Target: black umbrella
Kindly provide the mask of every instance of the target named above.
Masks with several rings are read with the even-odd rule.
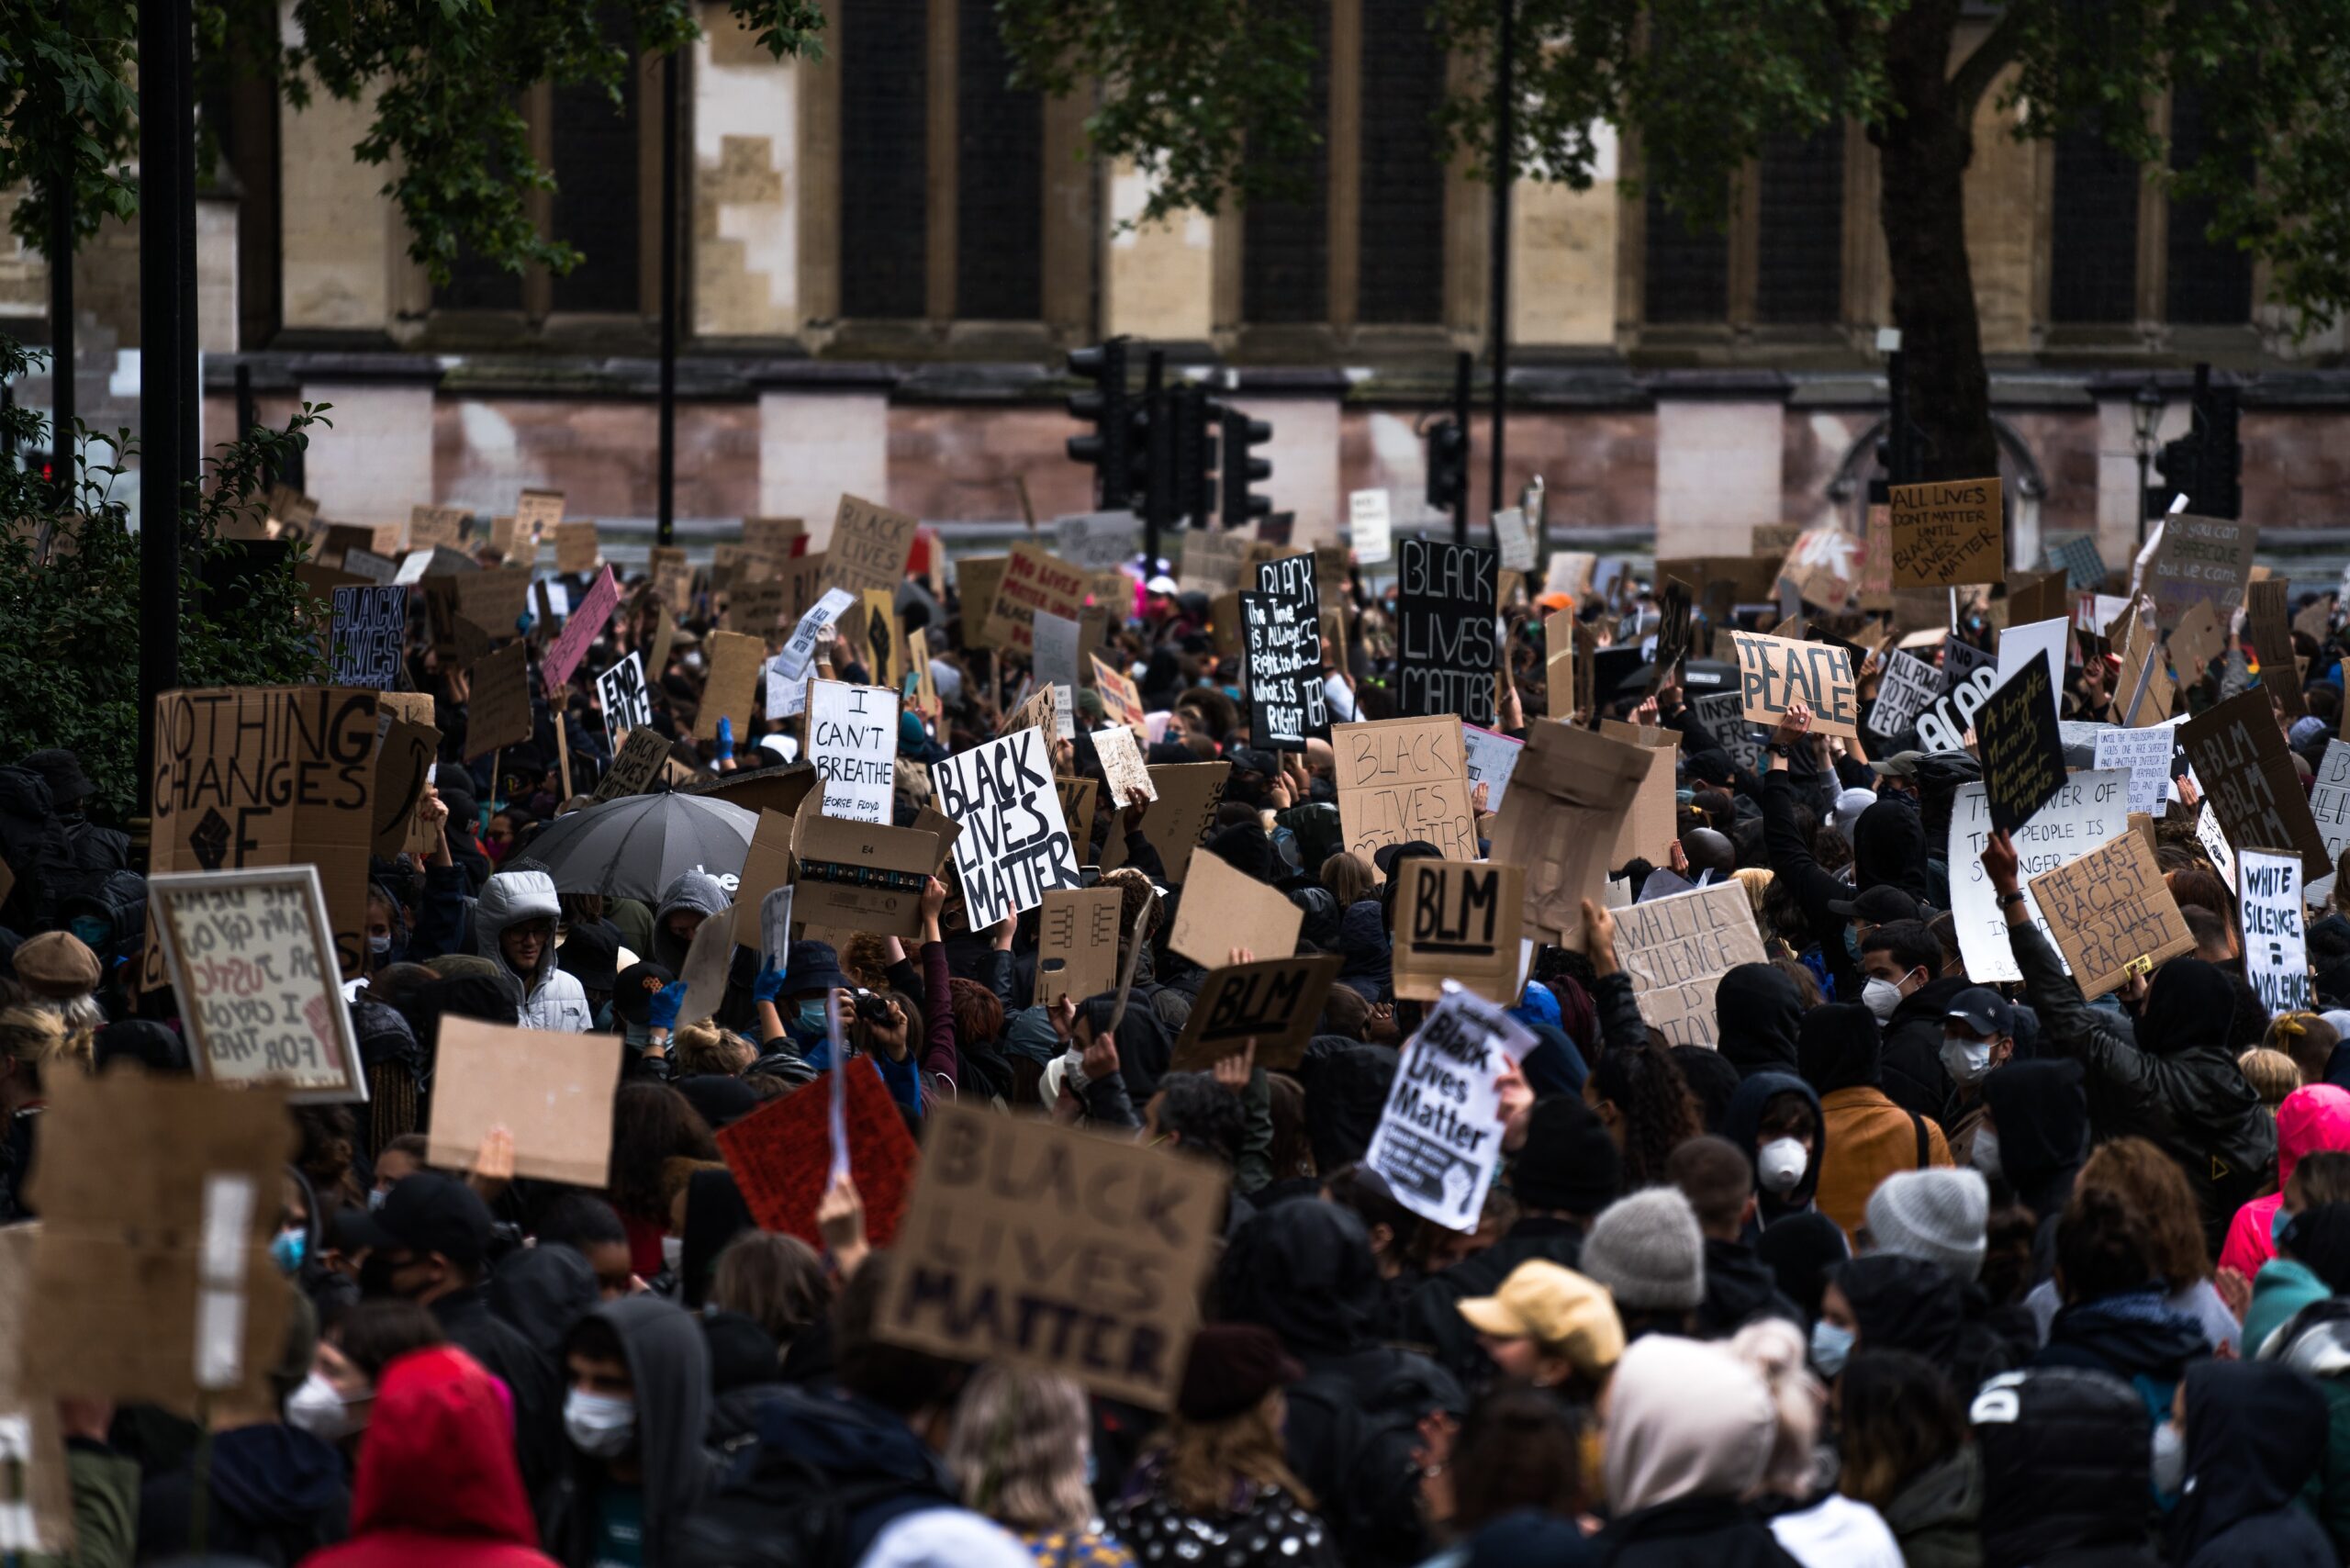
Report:
[[[531,841],[527,854],[548,868],[559,891],[601,894],[653,902],[683,871],[700,870],[730,884],[738,879],[759,820],[757,813],[711,796],[662,792],[621,798],[559,817]]]

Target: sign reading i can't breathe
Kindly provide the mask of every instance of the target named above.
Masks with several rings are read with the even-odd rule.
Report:
[[[898,724],[898,701],[895,693],[884,689],[819,679],[811,682],[808,718],[809,754],[822,786],[822,815],[873,823],[890,823]]]

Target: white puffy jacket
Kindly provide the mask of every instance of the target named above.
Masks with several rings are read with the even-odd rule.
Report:
[[[531,919],[560,920],[560,902],[551,876],[542,871],[507,871],[495,874],[484,884],[474,913],[473,927],[478,954],[502,966],[507,964],[499,941],[507,926]],[[518,1022],[524,1028],[588,1033],[593,1026],[593,1015],[579,980],[557,966],[554,944],[550,940],[543,950],[536,973],[528,979]]]

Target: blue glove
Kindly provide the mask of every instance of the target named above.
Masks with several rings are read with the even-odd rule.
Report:
[[[517,618],[516,627],[517,634],[527,637],[535,622],[535,618],[526,610]]]
[[[780,968],[763,967],[756,976],[751,991],[755,1002],[772,1002],[778,997],[785,982],[785,973]]]
[[[730,716],[722,716],[718,722],[715,747],[715,759],[721,761],[733,759],[734,753],[734,742]]]
[[[687,989],[686,981],[678,980],[671,983],[655,993],[649,1003],[647,1020],[649,1026],[665,1030],[673,1029],[685,999]]]

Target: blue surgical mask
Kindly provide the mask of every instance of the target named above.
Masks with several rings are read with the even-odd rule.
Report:
[[[790,1025],[794,1032],[811,1036],[823,1035],[827,1029],[827,998],[821,996],[802,1001],[796,1004]]]
[[[1843,943],[1849,957],[1856,966],[1861,962],[1862,955],[1859,943],[1860,939],[1855,928],[1849,924],[1843,928]]]
[[[1830,1380],[1841,1373],[1853,1347],[1855,1336],[1853,1331],[1823,1319],[1814,1324],[1810,1338],[1810,1359],[1822,1376]]]
[[[2272,1216],[2271,1236],[2272,1243],[2281,1246],[2284,1234],[2293,1222],[2295,1215],[2285,1209],[2281,1202]]]
[[[307,1232],[299,1228],[282,1229],[273,1238],[270,1247],[272,1257],[283,1274],[291,1276],[298,1271],[304,1260],[307,1246]]]
[[[111,935],[111,924],[103,918],[91,916],[78,916],[70,921],[70,928],[73,935],[95,951],[103,949],[109,942]]]

